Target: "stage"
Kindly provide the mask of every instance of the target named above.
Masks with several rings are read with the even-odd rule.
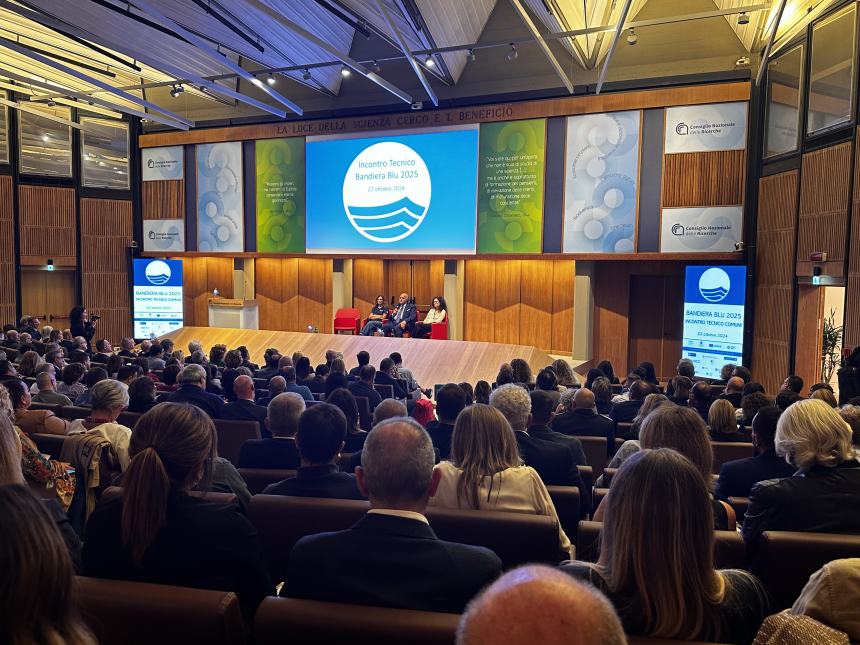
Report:
[[[381,360],[396,351],[402,355],[404,367],[410,369],[421,387],[432,387],[437,383],[468,381],[473,385],[479,380],[494,381],[500,365],[515,358],[527,360],[534,374],[554,360],[550,355],[534,347],[510,344],[448,340],[410,339],[329,334],[204,327],[184,327],[165,336],[172,339],[177,348],[187,353],[190,340],[200,340],[207,355],[213,344],[225,344],[230,350],[242,345],[247,347],[253,362],[263,366],[263,355],[266,348],[274,347],[287,356],[298,350],[310,358],[313,366],[325,361],[325,350],[332,349],[342,353],[348,369],[357,365],[356,354],[362,350],[369,351],[372,365],[378,368]]]

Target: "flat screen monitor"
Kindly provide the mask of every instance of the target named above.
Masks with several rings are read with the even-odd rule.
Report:
[[[133,259],[133,332],[135,338],[140,339],[158,337],[183,327],[183,268],[181,260],[146,259]]]

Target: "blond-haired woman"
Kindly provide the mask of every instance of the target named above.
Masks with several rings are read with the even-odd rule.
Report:
[[[558,523],[557,512],[545,486],[535,470],[522,464],[513,430],[500,411],[488,405],[475,404],[466,408],[458,415],[453,432],[450,461],[441,462],[438,467],[442,475],[436,494],[431,500],[431,505],[449,508],[517,512],[550,516]],[[570,552],[571,543],[559,524],[560,549]]]
[[[778,422],[775,438],[776,453],[799,470],[794,476],[760,482],[751,489],[749,507],[746,513],[742,533],[747,542],[754,542],[763,531],[805,531],[831,533],[860,533],[860,465],[853,450],[851,429],[837,411],[821,400],[809,399],[794,403],[782,414]]]
[[[725,399],[717,399],[711,404],[708,414],[708,425],[710,436],[713,441],[726,442],[743,442],[748,440],[738,428],[734,405],[729,401]]]
[[[768,611],[766,592],[756,578],[743,570],[714,570],[714,539],[712,507],[707,485],[699,468],[678,452],[663,448],[643,451],[626,460],[613,480],[612,493],[608,495],[598,563],[568,562],[560,568],[572,576],[589,582],[606,594],[617,610],[627,633],[670,639],[750,644]],[[659,521],[655,521],[654,511],[661,508]]]

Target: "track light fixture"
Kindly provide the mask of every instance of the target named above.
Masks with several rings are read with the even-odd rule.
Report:
[[[374,73],[378,73],[381,71],[381,67],[378,61],[377,60],[373,60],[371,67],[371,69]]]
[[[511,48],[508,54],[507,53],[507,58],[510,62],[518,58],[518,52],[517,48],[515,44],[511,44]]]
[[[468,60],[471,62],[475,62],[476,58],[475,50],[473,49],[469,49],[468,52]]]
[[[749,16],[746,12],[743,12],[739,15],[738,20],[738,25],[745,25],[749,24],[750,21]]]
[[[429,68],[431,68],[435,66],[435,61],[432,55],[432,54],[427,56],[424,62],[425,66]]]
[[[635,33],[634,29],[630,27],[627,39],[628,44],[632,46],[633,45],[637,44],[638,40],[638,36]]]
[[[277,80],[273,73],[269,73],[266,80],[267,82],[270,86],[274,86],[276,84]]]
[[[172,89],[170,91],[170,96],[174,98],[176,98],[185,91],[183,86],[180,84],[176,85],[174,85]]]
[[[302,73],[302,79],[308,82],[311,78],[311,73],[309,69],[305,68]]]
[[[351,70],[347,67],[345,66],[341,68],[341,76],[345,78],[351,75]]]

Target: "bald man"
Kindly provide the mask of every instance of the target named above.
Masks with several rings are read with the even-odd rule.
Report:
[[[728,380],[723,393],[719,398],[729,400],[736,409],[741,408],[741,404],[743,396],[743,389],[745,384],[742,378],[734,376]]]
[[[614,449],[615,425],[610,418],[597,413],[593,391],[586,388],[575,389],[569,388],[561,394],[558,410],[551,424],[552,431],[572,436],[601,436],[607,438],[607,450],[610,455]]]
[[[413,419],[400,417],[383,421],[372,429],[364,444],[362,464],[355,472],[359,487],[370,500],[370,511],[348,530],[306,536],[296,543],[290,555],[287,583],[281,593],[289,597],[429,611],[461,612],[469,600],[501,572],[501,562],[496,554],[485,548],[442,541],[435,535],[423,513],[439,482],[440,472],[435,470],[433,445],[427,432]]]
[[[398,299],[398,305],[394,311],[392,317],[383,324],[381,329],[383,334],[387,336],[392,334],[397,337],[402,337],[405,332],[411,333],[417,319],[417,309],[407,293],[401,293]]]
[[[540,565],[529,565],[507,572],[471,602],[461,618],[457,633],[457,645],[477,645],[487,643],[539,643],[543,645],[625,645],[627,640],[616,612],[605,596],[591,586],[578,582],[562,572]]]
[[[72,401],[66,396],[56,392],[56,386],[55,373],[52,369],[39,372],[36,377],[36,384],[39,392],[32,396],[32,401],[38,403],[68,406],[73,405]]]
[[[246,375],[240,375],[233,381],[233,390],[237,400],[225,404],[221,418],[235,420],[252,420],[259,422],[262,438],[271,438],[266,422],[267,408],[255,403],[255,386],[252,378]]]

